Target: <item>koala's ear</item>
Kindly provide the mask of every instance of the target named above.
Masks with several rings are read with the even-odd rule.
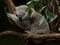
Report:
[[[8,13],[7,13],[8,18],[9,16],[10,15],[12,14]]]
[[[7,17],[9,17],[14,14],[7,13]]]

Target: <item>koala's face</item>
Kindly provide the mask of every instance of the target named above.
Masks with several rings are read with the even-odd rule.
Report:
[[[23,5],[16,7],[16,12],[15,13],[19,16],[17,17],[22,17],[26,14],[28,6],[24,5]]]

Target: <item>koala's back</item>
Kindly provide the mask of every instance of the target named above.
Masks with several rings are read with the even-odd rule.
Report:
[[[34,23],[31,25],[30,31],[34,33],[41,34],[49,34],[50,32],[48,23],[45,18],[45,17],[40,14],[37,12],[36,11],[33,15],[33,16],[35,19]],[[41,21],[42,16],[44,18],[41,24],[39,26],[39,24]],[[40,21],[40,22],[39,23],[39,21]]]

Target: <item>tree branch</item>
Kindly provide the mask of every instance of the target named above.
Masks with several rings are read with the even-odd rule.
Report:
[[[13,13],[12,14],[14,13],[16,9],[15,10],[15,6],[12,0],[4,0],[8,8],[9,13]]]
[[[5,32],[0,32],[0,36],[12,35],[15,36],[19,37],[23,37],[24,35],[23,36],[24,33],[12,31],[3,31]]]
[[[60,33],[48,34],[40,35],[29,32],[24,33],[11,31],[3,31],[5,32],[1,32],[0,35],[1,36],[8,35],[12,35],[20,37],[25,37],[25,39],[28,35],[29,37],[27,38],[39,39],[60,39]]]

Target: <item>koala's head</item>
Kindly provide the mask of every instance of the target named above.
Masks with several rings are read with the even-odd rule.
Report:
[[[15,14],[16,13],[18,17],[23,17],[26,13],[28,8],[29,7],[25,5],[21,5],[17,7],[16,8]]]

